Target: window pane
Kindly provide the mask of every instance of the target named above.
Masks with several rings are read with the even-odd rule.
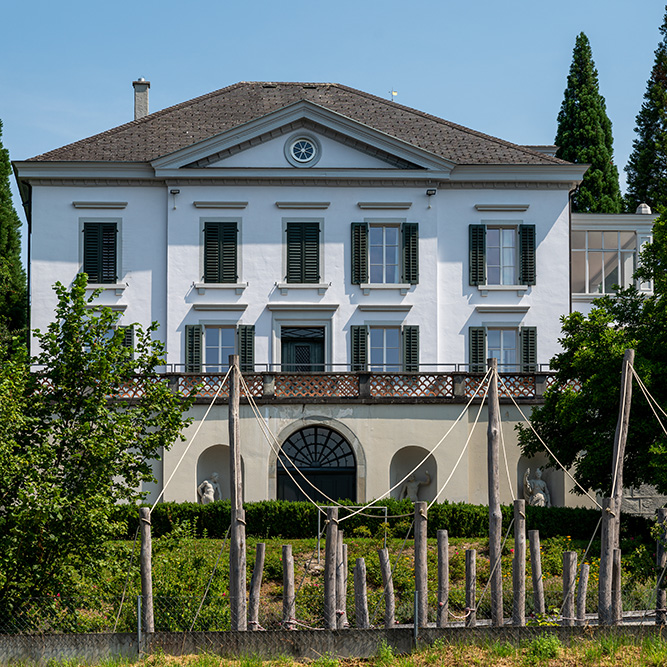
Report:
[[[369,239],[371,244],[382,244],[383,228],[376,226],[371,226],[369,229]]]
[[[501,255],[500,252],[500,248],[496,246],[497,247],[487,247],[487,261],[489,265],[496,266],[500,265],[500,259]]]
[[[621,254],[621,270],[622,268],[621,284],[624,288],[632,285],[632,280],[635,269],[635,258],[636,256],[634,252],[625,252]]]
[[[618,249],[618,232],[611,232],[605,231],[603,234],[604,249]]]
[[[603,288],[602,285],[602,272],[603,252],[588,252],[589,262],[589,286],[588,293],[601,293]]]
[[[382,264],[383,256],[383,247],[380,245],[374,246],[376,245],[371,245],[370,250],[370,263],[380,265]]]
[[[502,243],[504,247],[514,247],[514,241],[515,233],[514,229],[502,229]]]
[[[601,249],[602,247],[602,232],[588,232],[588,248]]]
[[[580,231],[573,231],[571,236],[572,248],[583,249],[585,248],[586,232]]]
[[[383,278],[382,265],[370,265],[370,283],[379,283],[383,282]]]
[[[586,257],[586,252],[572,252],[572,291],[575,293],[586,293],[585,261]]]
[[[490,246],[500,246],[500,230],[497,228],[487,228],[486,233],[486,240],[487,248]]]
[[[370,328],[370,342],[372,347],[383,347],[384,339],[384,329],[380,328]]]
[[[398,245],[398,234],[399,228],[394,226],[389,226],[384,228],[385,234],[385,242],[389,245]]]
[[[397,266],[387,266],[386,274],[386,278],[385,283],[399,283],[398,277],[398,273]]]
[[[398,328],[387,328],[384,330],[386,333],[386,343],[387,347],[392,347],[399,348],[399,341],[400,337]]]
[[[618,267],[618,252],[604,252],[605,272],[605,292],[609,293],[613,291],[613,285],[618,284],[619,280]]]
[[[491,285],[497,285],[501,284],[500,277],[500,267],[496,266],[497,267],[488,267],[487,272],[487,283]]]
[[[487,333],[487,341],[489,349],[493,348],[498,350],[500,347],[500,330],[496,329],[489,329]]]
[[[504,267],[502,271],[502,285],[514,285],[514,269],[511,265],[510,267]]]
[[[636,249],[636,234],[633,232],[620,232],[620,247],[627,250]]]

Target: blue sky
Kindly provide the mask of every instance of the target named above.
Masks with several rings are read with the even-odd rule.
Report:
[[[339,0],[335,3],[299,0],[230,2],[226,1],[117,0],[110,4],[76,0],[34,0],[29,3],[5,3],[2,9],[4,65],[0,74],[0,118],[4,123],[3,142],[13,160],[24,159],[132,120],[133,110],[132,80],[142,76],[151,81],[150,110],[155,111],[242,80],[307,81],[335,81],[385,97],[395,88],[398,102],[510,141],[528,144],[552,143],[576,35],[583,30],[588,35],[614,132],[615,160],[621,173],[633,145],[635,117],[641,105],[666,5],[654,0],[561,0],[557,4],[536,0],[491,1],[415,0],[411,3],[392,0]],[[23,215],[15,194],[16,209]]]

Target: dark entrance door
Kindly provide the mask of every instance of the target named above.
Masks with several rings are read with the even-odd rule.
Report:
[[[287,500],[307,500],[306,494],[317,502],[327,502],[327,496],[333,500],[344,499],[356,502],[356,461],[351,446],[338,432],[323,426],[305,427],[291,436],[284,443],[279,457],[277,475],[278,499]],[[303,479],[304,475],[316,487],[315,489]],[[296,467],[303,475],[297,472]]]
[[[283,327],[281,331],[281,355],[283,372],[297,372],[301,373],[318,372],[324,371],[324,327]]]

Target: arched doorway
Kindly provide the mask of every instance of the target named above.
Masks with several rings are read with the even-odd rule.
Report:
[[[356,503],[356,460],[351,446],[341,434],[327,427],[315,425],[302,428],[289,436],[282,446],[277,467],[277,498],[284,500],[307,500],[305,493],[315,501],[326,502],[326,496],[335,499],[349,499]],[[319,491],[312,488],[295,469],[295,466]],[[289,471],[303,491],[300,490],[285,469]]]

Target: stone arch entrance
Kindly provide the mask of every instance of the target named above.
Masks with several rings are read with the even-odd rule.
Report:
[[[197,470],[195,484],[195,490],[204,480],[209,479],[214,472],[218,474],[221,497],[216,496],[216,500],[223,499],[221,500],[230,499],[229,460],[229,445],[217,444],[206,448],[200,455],[197,462]],[[242,458],[241,465],[241,471],[242,479],[245,479],[244,468],[244,463]]]
[[[278,499],[287,500],[307,500],[305,493],[316,502],[327,502],[326,495],[334,500],[345,499],[357,502],[357,462],[350,443],[337,431],[323,425],[309,425],[294,432],[283,443],[276,470]],[[296,467],[319,491],[315,491],[295,469]],[[297,487],[302,486],[303,491]]]

